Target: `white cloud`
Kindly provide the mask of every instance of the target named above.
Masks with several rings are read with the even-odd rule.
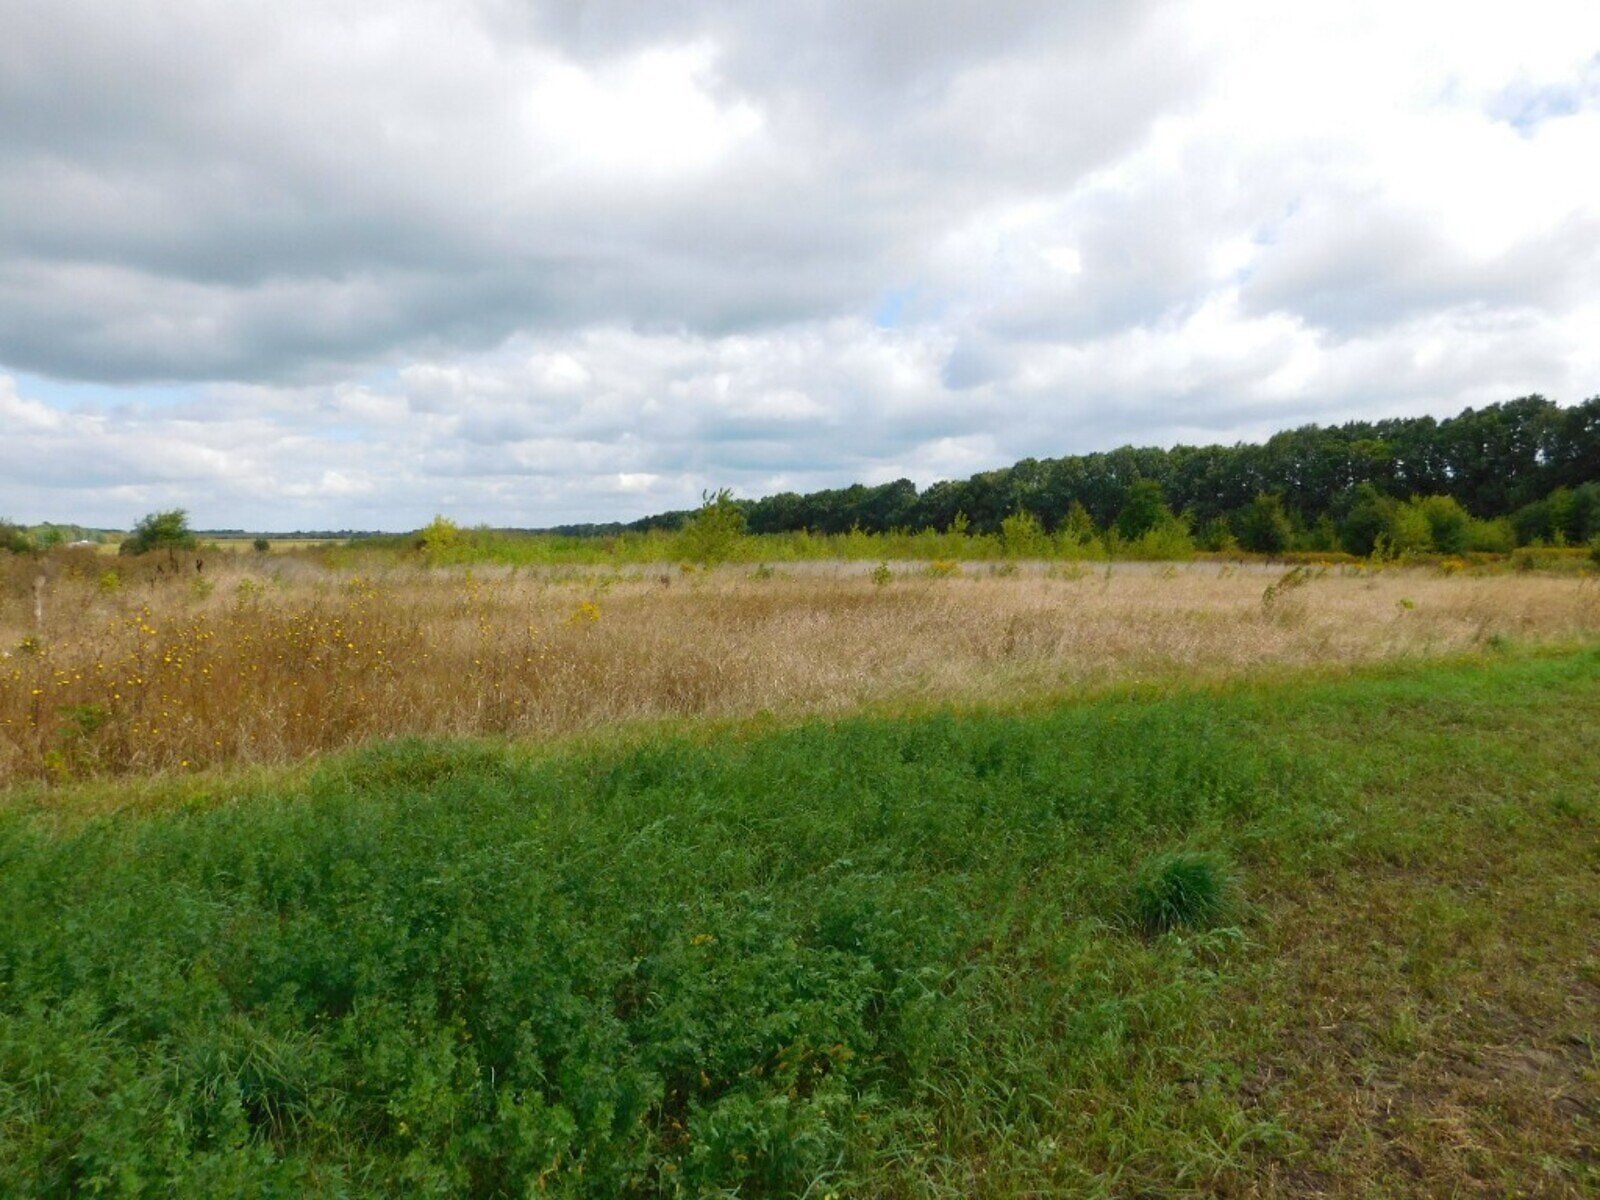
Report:
[[[1600,8],[1586,1],[1277,4],[1268,0],[1189,0],[1116,6],[1013,0],[1000,10],[947,1],[747,5],[722,0],[323,4],[0,0],[0,371],[0,512],[126,523],[154,504],[184,503],[204,525],[396,527],[433,515],[521,524],[621,517],[693,502],[703,487],[731,483],[746,493],[911,476],[923,482],[1012,460],[1112,445],[1258,436],[1288,423],[1457,408],[1534,391],[1577,400],[1600,380]]]

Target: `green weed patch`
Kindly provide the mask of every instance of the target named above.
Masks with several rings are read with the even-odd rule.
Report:
[[[1247,899],[1265,906],[1317,878],[1425,850],[1441,809],[1368,800],[1381,760],[1409,737],[1437,737],[1439,716],[1563,729],[1574,704],[1600,705],[1594,653],[1436,669],[1409,676],[1153,701],[1110,700],[1038,713],[851,720],[698,743],[673,739],[524,760],[487,746],[397,741],[340,757],[277,791],[192,798],[183,809],[59,824],[20,810],[0,816],[0,1193],[10,1196],[126,1195],[529,1196],[1180,1194],[1228,1188],[1310,1151],[1291,1110],[1250,1082],[1283,1017],[1250,997],[1275,968],[1261,941],[1285,935],[1276,918],[1223,913],[1225,854]],[[1508,758],[1500,774],[1555,771],[1548,804],[1516,806],[1528,835],[1594,836],[1595,811],[1553,760]],[[1124,920],[1132,885],[1152,908],[1146,938]],[[1387,743],[1369,730],[1410,711]],[[1401,787],[1450,768],[1442,756]]]

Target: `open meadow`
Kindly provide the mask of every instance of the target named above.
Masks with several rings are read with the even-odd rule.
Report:
[[[763,567],[331,567],[313,555],[228,555],[155,573],[155,559],[55,571],[38,629],[27,578],[13,578],[0,619],[0,864],[0,1195],[439,1197],[1588,1196],[1600,1184],[1600,585],[1586,572],[1223,563],[800,563]]]
[[[1499,647],[1573,643],[1600,633],[1600,580],[1590,574],[1242,563],[794,563],[783,567],[435,568],[391,564],[372,571],[331,570],[308,558],[222,554],[200,571],[70,564],[50,581],[40,630],[25,579],[14,580],[0,619],[0,778],[56,778],[202,768],[235,762],[278,763],[384,736],[548,736],[665,720],[840,713],[871,705],[995,702],[1076,695],[1113,685],[1190,683],[1260,672],[1444,656]]]

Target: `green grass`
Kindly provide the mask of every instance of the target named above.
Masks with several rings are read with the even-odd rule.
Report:
[[[1596,1158],[1600,887],[1600,654],[1590,650],[1160,698],[1114,697],[1040,711],[869,718],[540,754],[480,745],[386,743],[286,777],[197,791],[132,812],[67,819],[73,793],[37,793],[0,814],[0,1194],[8,1196],[914,1196],[1300,1194],[1579,1194],[1600,1184]],[[1185,920],[1128,921],[1152,898]]]
[[[1231,884],[1229,868],[1225,860],[1216,854],[1181,852],[1159,855],[1141,867],[1134,880],[1132,891],[1132,915],[1137,924],[1148,934],[1159,934],[1187,927],[1204,927],[1219,924],[1229,908]]]

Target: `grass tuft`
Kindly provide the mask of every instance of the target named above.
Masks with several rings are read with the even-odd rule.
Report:
[[[1136,873],[1132,888],[1131,907],[1134,921],[1146,934],[1155,935],[1183,927],[1206,928],[1217,924],[1230,912],[1233,887],[1232,871],[1225,857],[1212,853],[1177,852],[1161,855],[1146,861]]]

